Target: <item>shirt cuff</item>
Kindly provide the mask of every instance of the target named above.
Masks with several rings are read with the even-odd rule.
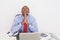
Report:
[[[10,32],[8,35],[9,35],[10,37],[14,34]]]

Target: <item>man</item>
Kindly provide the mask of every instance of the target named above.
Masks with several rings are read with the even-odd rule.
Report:
[[[18,14],[16,15],[10,32],[9,35],[17,35],[18,33],[24,33],[24,32],[27,33],[27,32],[37,32],[39,30],[37,29],[37,24],[34,17],[33,16],[29,15],[30,10],[29,9],[27,6],[24,6],[22,7],[22,11],[21,11],[22,14]],[[25,27],[24,26],[25,25]],[[26,26],[27,26],[27,27]],[[25,29],[24,29],[25,28]]]

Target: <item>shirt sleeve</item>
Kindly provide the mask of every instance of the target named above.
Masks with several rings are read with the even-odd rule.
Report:
[[[18,32],[22,25],[21,24],[19,20],[19,16],[15,16],[15,17],[12,27],[10,32],[13,34],[17,32]],[[21,17],[20,16],[20,18],[21,18]]]
[[[37,24],[35,18],[33,17],[30,18],[29,28],[31,32],[38,32]]]

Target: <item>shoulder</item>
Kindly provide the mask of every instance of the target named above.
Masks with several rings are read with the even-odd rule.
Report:
[[[31,18],[36,18],[34,16],[30,15],[28,16]]]
[[[31,20],[35,20],[35,17],[31,15],[29,15],[29,16]]]
[[[15,17],[17,19],[21,17],[21,14],[16,14]]]
[[[21,17],[23,15],[21,14],[16,14],[15,18],[16,17]]]
[[[21,14],[16,14],[16,16],[21,16]]]

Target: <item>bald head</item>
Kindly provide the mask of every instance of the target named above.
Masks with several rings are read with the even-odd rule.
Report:
[[[28,15],[29,11],[29,10],[28,6],[23,6],[22,9],[22,11],[21,11],[24,16],[24,14]]]

